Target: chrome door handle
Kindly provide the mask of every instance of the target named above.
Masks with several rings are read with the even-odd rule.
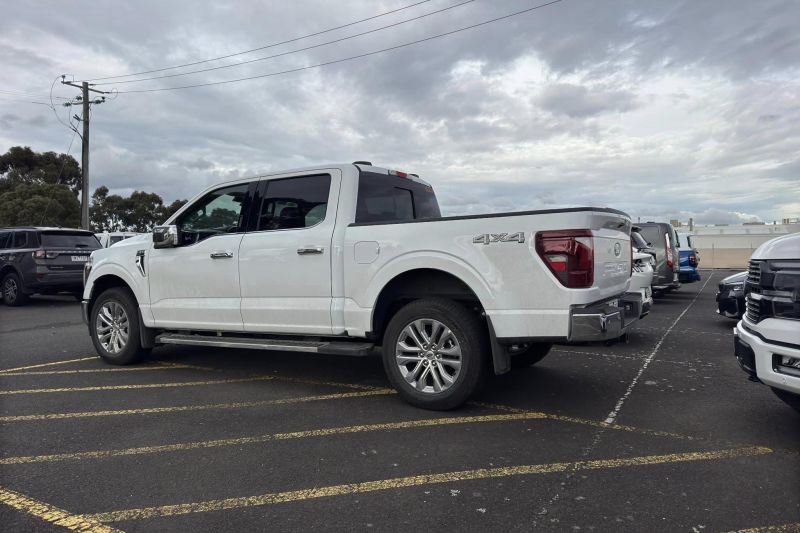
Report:
[[[219,251],[215,252],[212,252],[209,256],[213,259],[228,258],[232,258],[234,254],[230,251]]]
[[[308,247],[305,247],[297,249],[297,254],[300,255],[324,254],[324,248],[319,246],[312,246]]]

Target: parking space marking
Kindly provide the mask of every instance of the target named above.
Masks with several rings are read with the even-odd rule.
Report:
[[[617,424],[610,424],[604,421],[588,419],[545,413],[539,413],[546,419],[553,420],[601,428],[628,432],[651,436],[662,437],[666,437],[683,440],[704,440],[700,438],[665,431],[642,428]],[[475,406],[490,408],[502,411],[514,413],[538,413],[537,412],[494,403],[478,402],[467,402]]]
[[[639,356],[624,355],[595,352],[589,352],[574,350],[566,350],[558,348],[554,348],[552,351],[557,353],[578,354],[588,356],[594,356],[608,358],[615,358],[642,361],[645,359],[645,355]],[[713,363],[695,363],[687,361],[679,361],[662,359],[658,359],[653,362],[672,364],[691,367],[700,366],[713,366]]]
[[[178,387],[201,386],[250,382],[274,380],[274,376],[258,376],[254,377],[203,381],[158,383],[98,386],[61,388],[39,389],[0,390],[0,395],[10,395],[52,393],[83,392],[91,392],[115,390],[130,390],[160,388]]]
[[[66,364],[83,361],[98,359],[98,356],[89,356],[91,357],[86,357],[62,361],[19,367],[7,369],[0,370],[0,374],[4,374],[21,370],[25,370],[50,366]]]
[[[618,416],[627,398],[631,395],[639,380],[655,357],[663,343],[677,324],[695,303],[703,292],[706,286],[713,277],[711,274],[706,280],[694,297],[686,307],[675,319],[659,339],[655,346],[648,356],[645,358],[643,363],[636,375],[628,386],[626,390],[609,413],[605,421],[607,424],[613,424]]]
[[[111,533],[121,531],[83,516],[73,514],[49,504],[36,500],[14,491],[8,489],[0,488],[0,502],[13,508],[50,523],[70,530],[85,533]]]
[[[525,420],[544,419],[543,413],[527,412],[514,414],[467,416],[415,420],[328,428],[227,439],[200,441],[132,448],[33,456],[8,457],[0,459],[0,465],[5,465],[90,459],[151,454],[254,444],[267,442],[359,433],[467,424],[492,423]]]
[[[346,495],[473,480],[554,473],[570,471],[584,471],[679,463],[695,461],[712,461],[762,455],[772,453],[771,449],[763,447],[748,447],[704,452],[694,452],[612,459],[514,466],[420,475],[337,485],[290,491],[189,503],[104,512],[85,516],[100,522],[110,522],[147,519],[243,508]]]
[[[92,373],[123,372],[164,370],[177,369],[190,369],[195,367],[188,365],[173,364],[175,365],[141,366],[117,367],[94,368],[90,369],[64,370],[27,371],[0,374],[0,378],[11,376],[51,375],[62,375]]]
[[[768,526],[753,528],[743,529],[731,532],[729,533],[800,533],[800,522],[794,523],[780,525]]]
[[[208,404],[164,407],[86,412],[75,412],[23,415],[0,416],[0,423],[31,421],[38,421],[95,417],[154,414],[221,409],[236,409],[257,407],[273,405],[283,405],[310,402],[365,397],[396,394],[393,389],[375,389],[369,390],[310,396],[247,402]]]

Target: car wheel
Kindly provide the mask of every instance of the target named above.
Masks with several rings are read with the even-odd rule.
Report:
[[[780,399],[793,408],[800,413],[800,395],[779,389],[773,387],[772,390],[776,395]]]
[[[2,299],[5,304],[11,306],[20,306],[26,304],[28,300],[28,296],[24,291],[24,286],[21,279],[18,274],[12,272],[3,277],[2,284]]]
[[[514,349],[513,346],[509,349],[510,360],[512,369],[525,368],[534,365],[543,359],[550,351],[552,347],[552,343],[528,343],[525,345],[518,345],[518,349]]]
[[[97,299],[92,307],[90,318],[90,330],[92,341],[98,354],[106,362],[117,365],[125,365],[133,363],[141,359],[148,351],[141,348],[140,327],[138,313],[138,308],[132,295],[127,290],[120,288],[111,288],[103,292]]]
[[[435,410],[446,410],[456,408],[465,402],[482,385],[487,366],[487,339],[486,328],[477,315],[458,302],[437,298],[415,300],[402,308],[392,317],[385,331],[382,348],[384,368],[391,383],[405,401],[418,407]]]

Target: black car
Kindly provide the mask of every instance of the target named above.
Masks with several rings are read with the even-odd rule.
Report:
[[[17,227],[13,228],[0,228],[0,286],[4,303],[11,306],[24,305],[31,294],[53,294],[61,292],[68,292],[80,299],[83,287],[83,267],[92,251],[102,247],[92,232],[77,229],[30,227]]]
[[[747,278],[747,272],[741,272],[724,278],[719,284],[716,299],[718,303],[718,314],[729,318],[740,319],[743,315],[745,311],[745,297],[744,284]]]

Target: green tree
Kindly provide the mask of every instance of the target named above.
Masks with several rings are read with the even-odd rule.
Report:
[[[80,206],[76,197],[68,187],[64,185],[35,183],[37,184],[21,184],[5,192],[0,193],[0,226],[21,226],[34,225],[70,227],[80,227]]]
[[[154,226],[159,225],[186,203],[186,200],[177,200],[165,206],[161,197],[155,193],[147,193],[143,191],[134,191],[129,198],[118,195],[109,195],[108,187],[102,186],[94,191],[90,211],[90,223],[94,231],[136,231],[141,232],[150,231]]]
[[[67,154],[58,154],[54,152],[36,153],[29,147],[14,146],[10,148],[6,153],[0,156],[0,193],[8,191],[21,184],[64,184],[76,195],[80,192],[82,184],[82,172],[79,164],[73,157]]]

